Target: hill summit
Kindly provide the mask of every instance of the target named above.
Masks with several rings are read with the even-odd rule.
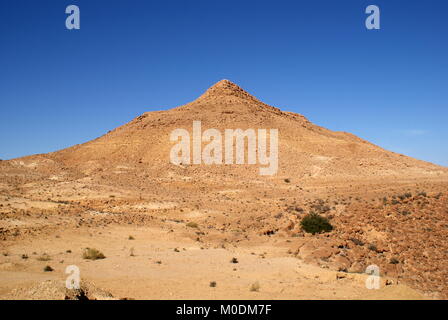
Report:
[[[222,131],[229,129],[277,129],[279,133],[279,165],[278,176],[293,176],[303,181],[314,180],[337,180],[341,181],[367,179],[398,178],[420,176],[433,177],[447,172],[446,168],[388,151],[346,132],[334,132],[311,123],[302,115],[295,113],[282,111],[278,108],[265,104],[229,80],[221,80],[209,88],[196,100],[179,107],[165,111],[147,112],[128,123],[111,131],[100,138],[56,152],[39,156],[39,160],[46,159],[55,164],[54,168],[64,167],[83,175],[111,175],[116,178],[118,171],[121,178],[133,170],[140,172],[147,171],[150,176],[160,177],[190,175],[197,175],[199,180],[203,174],[228,175],[244,179],[259,179],[255,166],[237,166],[229,165],[225,167],[192,165],[180,172],[179,167],[170,163],[170,153],[173,143],[170,139],[171,131],[178,129],[192,130],[193,121],[201,121],[203,131],[212,128]],[[131,168],[124,172],[116,167]]]

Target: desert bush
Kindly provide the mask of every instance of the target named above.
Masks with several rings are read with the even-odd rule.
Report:
[[[301,224],[302,229],[306,232],[314,234],[324,232],[328,232],[334,229],[333,228],[328,219],[319,215],[315,213],[310,213],[302,219]]]
[[[410,198],[412,197],[412,193],[408,192],[407,192],[403,194],[398,196],[399,199],[401,200],[405,200],[406,198]]]
[[[85,248],[82,257],[84,258],[82,259],[96,260],[101,259],[105,259],[105,257],[103,253],[98,250],[94,248]]]
[[[331,210],[329,206],[328,205],[327,206],[325,201],[321,199],[317,199],[314,204],[313,204],[309,207],[314,211],[320,214],[323,214]]]
[[[44,254],[38,257],[37,260],[40,261],[50,261],[51,259],[51,258],[48,254],[44,253]]]
[[[355,244],[359,246],[363,246],[364,244],[364,242],[359,239],[355,238],[351,238],[350,240]]]
[[[391,258],[390,260],[390,264],[398,264],[399,262],[399,260],[395,258]]]
[[[51,266],[47,265],[43,270],[45,271],[43,272],[52,272],[54,270]]]
[[[131,234],[128,238],[128,240],[135,240],[135,239]]]
[[[189,222],[185,225],[188,227],[193,228],[198,228],[198,224],[194,222]]]
[[[253,283],[250,287],[250,291],[254,292],[258,292],[260,288],[260,284],[257,282]]]

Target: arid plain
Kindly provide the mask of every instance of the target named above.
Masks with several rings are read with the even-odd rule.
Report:
[[[228,80],[222,80],[214,85],[195,101],[167,111],[148,112],[92,141],[53,153],[36,155],[0,162],[0,299],[7,299],[316,299],[448,299],[448,168],[443,167],[388,151],[346,132],[333,132],[310,122],[302,115],[284,111],[265,104]],[[170,133],[177,128],[191,129],[193,121],[201,121],[203,129],[278,129],[278,173],[271,176],[259,175],[259,165],[175,165],[170,162]],[[327,218],[333,227],[332,231],[313,235],[302,230],[301,220],[311,212]],[[69,264],[79,266],[82,286],[75,294],[65,288],[66,268]],[[378,265],[381,277],[380,289],[366,289],[366,269],[369,265]],[[105,256],[93,261],[82,256],[86,248],[95,248]]]

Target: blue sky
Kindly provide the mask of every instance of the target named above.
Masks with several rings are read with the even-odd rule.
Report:
[[[0,2],[0,159],[7,159],[32,154],[50,152],[93,139],[147,111],[171,108],[193,100],[214,83],[224,78],[233,81],[268,104],[303,114],[315,123],[333,130],[348,131],[390,150],[443,165],[448,166],[448,78],[448,1],[440,0],[419,1],[380,0],[246,1],[185,0],[181,1],[106,0],[15,0]],[[364,22],[367,16],[364,12],[369,3],[378,5],[381,11],[381,30],[366,30]],[[65,29],[65,7],[71,4],[79,5],[81,13],[81,30]]]

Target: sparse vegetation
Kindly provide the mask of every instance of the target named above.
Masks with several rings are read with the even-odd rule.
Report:
[[[320,199],[317,199],[315,203],[310,206],[312,210],[316,212],[319,214],[324,214],[331,210],[331,208],[327,205],[326,205],[324,200]]]
[[[398,198],[403,201],[404,200],[408,198],[411,198],[412,197],[412,193],[408,192],[405,193],[401,195],[398,195]]]
[[[300,223],[302,228],[305,232],[314,234],[319,233],[325,232],[329,232],[334,229],[333,228],[328,219],[319,215],[315,213],[310,213],[302,219],[301,223]]]
[[[260,288],[260,286],[259,282],[257,282],[253,283],[250,287],[250,291],[253,292],[258,292]]]
[[[48,299],[59,298],[100,299],[110,298],[105,289],[113,290],[115,300],[146,297],[157,299],[231,296],[237,299],[253,298],[368,299],[374,296],[383,299],[448,299],[448,171],[442,167],[387,152],[346,133],[333,133],[317,127],[300,116],[271,109],[254,100],[238,89],[234,94],[226,84],[205,94],[206,98],[175,111],[149,113],[91,143],[48,155],[38,155],[0,163],[0,237],[2,241],[0,256],[0,271],[7,276],[0,280],[0,298]],[[200,134],[208,127],[255,128],[262,122],[281,131],[282,154],[278,173],[270,177],[260,177],[259,165],[249,166],[248,139],[244,138],[244,165],[198,166],[192,158],[178,166],[168,162],[170,143],[166,137],[174,128],[185,127],[188,132],[194,118],[203,120]],[[82,287],[76,291],[64,289],[66,266],[81,266]],[[382,291],[364,290],[366,274],[380,272]],[[275,150],[266,145],[266,155]],[[233,161],[239,151],[233,148]],[[147,143],[155,145],[149,151]]]
[[[355,238],[351,238],[350,240],[355,244],[359,246],[364,246],[364,242],[359,239]]]
[[[189,222],[185,225],[188,227],[193,228],[198,228],[198,224],[194,222]]]
[[[104,259],[106,258],[104,254],[98,250],[94,248],[85,248],[82,256],[84,260],[85,259],[92,260]]]
[[[399,260],[396,258],[391,258],[390,260],[390,264],[394,264],[394,265],[399,263]]]
[[[50,266],[48,265],[44,267],[43,271],[46,272],[51,272],[55,270]]]
[[[45,253],[43,254],[36,259],[39,261],[50,261],[51,259],[51,257],[47,254]]]

